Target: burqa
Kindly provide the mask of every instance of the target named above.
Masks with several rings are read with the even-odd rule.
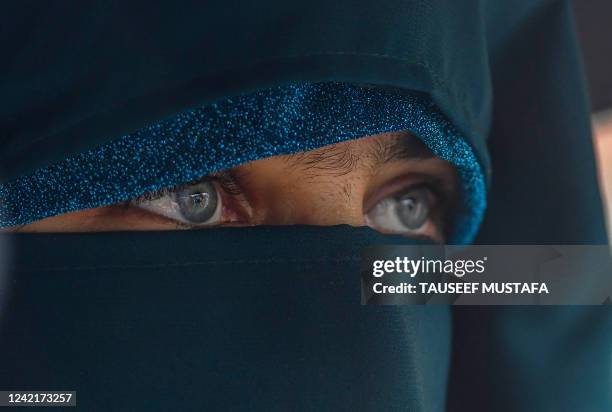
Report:
[[[254,3],[215,1],[174,4],[28,4],[24,2],[3,11],[0,125],[1,211],[3,223],[16,224],[73,209],[108,203],[147,189],[254,159],[308,149],[378,131],[407,128],[423,139],[439,155],[453,160],[462,177],[464,205],[458,217],[455,241],[498,244],[607,244],[596,179],[582,69],[568,1],[313,1],[305,2],[266,0]],[[606,307],[461,308],[360,306],[357,270],[360,251],[367,245],[417,242],[344,226],[229,229],[167,233],[17,234],[6,237],[12,252],[3,288],[0,389],[76,389],[83,410],[136,410],[241,409],[603,411],[611,409],[611,311]],[[222,136],[213,133],[236,105],[250,115],[288,110],[254,139],[242,123],[231,124]],[[351,116],[339,131],[323,121],[313,133],[300,133],[300,107],[311,113],[329,111],[338,97]],[[138,178],[99,167],[93,180],[91,164],[136,164],[162,158]],[[197,169],[200,159],[180,155],[201,148],[211,162]],[[155,152],[144,150],[140,139],[156,139]],[[213,136],[189,133],[206,126]],[[187,145],[163,145],[170,138]]]

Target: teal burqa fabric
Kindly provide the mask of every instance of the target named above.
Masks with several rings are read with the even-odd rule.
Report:
[[[360,307],[357,276],[359,251],[368,244],[419,243],[356,228],[259,228],[171,233],[127,233],[9,236],[14,254],[3,295],[0,388],[77,390],[79,406],[86,410],[186,410],[190,409],[484,411],[611,411],[612,313],[607,307],[452,308],[440,307]],[[602,244],[607,242],[595,171],[581,64],[568,1],[312,1],[264,1],[256,2],[211,1],[176,4],[21,4],[5,7],[2,14],[0,102],[0,184],[6,184],[177,115],[233,97],[289,85],[338,82],[422,95],[467,143],[488,185],[488,206],[476,243]]]

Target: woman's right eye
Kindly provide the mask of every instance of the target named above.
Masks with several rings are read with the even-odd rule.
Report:
[[[195,183],[181,186],[170,189],[164,189],[158,192],[147,194],[131,201],[131,205],[189,226],[212,226],[224,223],[223,211],[224,207],[224,198],[219,187],[211,178],[205,178]]]

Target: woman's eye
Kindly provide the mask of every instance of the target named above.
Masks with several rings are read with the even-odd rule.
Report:
[[[222,222],[223,198],[214,182],[210,178],[206,178],[196,183],[187,185],[171,189],[167,189],[151,194],[145,195],[131,201],[132,205],[187,225],[215,225]]]
[[[433,226],[431,213],[435,203],[435,197],[431,190],[424,187],[420,187],[407,190],[401,193],[390,196],[384,198],[374,205],[366,215],[366,222],[372,227],[383,232],[396,233],[410,235],[423,235],[435,238],[440,237],[436,234],[429,233]]]

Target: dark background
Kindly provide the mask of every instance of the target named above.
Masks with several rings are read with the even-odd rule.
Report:
[[[612,0],[574,0],[574,8],[576,17],[578,34],[582,45],[591,98],[592,110],[595,112],[612,108]]]

